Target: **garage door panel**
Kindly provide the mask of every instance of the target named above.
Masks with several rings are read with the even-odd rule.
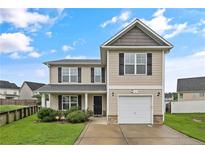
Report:
[[[118,106],[119,112],[118,119],[119,123],[151,123],[151,101],[152,101],[151,97],[147,96],[120,96],[119,99]]]

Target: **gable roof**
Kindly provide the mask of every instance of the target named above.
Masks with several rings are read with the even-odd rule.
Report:
[[[30,88],[32,91],[36,90],[45,85],[44,83],[39,83],[35,82],[25,81],[22,86],[25,84],[27,84]]]
[[[60,64],[64,65],[68,64],[69,65],[91,65],[95,64],[96,65],[101,64],[101,60],[97,59],[60,59],[62,60],[50,61],[44,62],[44,64],[48,65],[52,64],[53,65],[62,65]]]
[[[19,89],[19,87],[14,83],[10,83],[9,81],[1,80],[0,81],[0,88],[3,88],[7,89],[5,88],[10,89]]]
[[[205,77],[196,77],[194,78],[188,78],[178,79],[177,84],[177,92],[190,92],[194,91],[192,92],[197,91],[205,91]]]
[[[158,46],[163,46],[168,48],[172,48],[173,46],[173,45],[158,34],[142,22],[138,19],[136,19],[127,26],[111,38],[101,45],[101,47],[110,46],[111,44],[112,43],[121,37],[136,26],[141,30],[147,35],[154,40],[160,45]]]

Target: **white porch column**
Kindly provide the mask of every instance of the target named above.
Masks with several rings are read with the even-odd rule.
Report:
[[[85,112],[88,108],[88,95],[89,94],[85,93]]]
[[[46,94],[42,93],[41,98],[41,105],[42,107],[46,107],[46,105],[45,102],[46,104],[45,99],[45,95]]]

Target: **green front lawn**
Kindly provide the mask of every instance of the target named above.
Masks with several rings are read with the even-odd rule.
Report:
[[[170,127],[189,136],[199,140],[205,142],[205,113],[195,113],[193,114],[166,114],[165,117],[165,124]]]
[[[3,112],[17,109],[25,107],[26,106],[18,105],[0,105],[0,112]]]
[[[43,123],[35,122],[35,120],[37,120],[36,114],[31,116],[23,119],[0,127],[0,144],[15,144],[13,145],[20,144],[50,144],[60,144],[58,145],[74,144],[76,140],[84,128],[85,124],[81,123],[82,124],[71,124],[67,123],[63,124],[59,123]]]

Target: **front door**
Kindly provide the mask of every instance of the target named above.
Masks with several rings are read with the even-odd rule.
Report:
[[[102,115],[102,96],[94,96],[94,115],[98,116],[96,115]]]

